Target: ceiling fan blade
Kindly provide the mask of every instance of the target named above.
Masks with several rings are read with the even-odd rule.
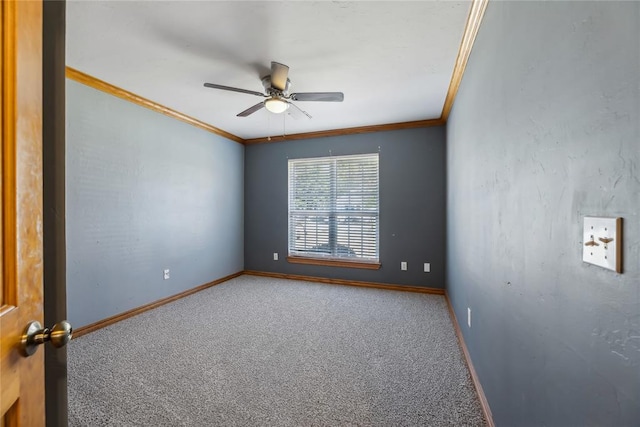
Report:
[[[236,115],[239,117],[246,117],[263,108],[264,106],[264,102],[261,102],[245,110],[238,114]]]
[[[291,116],[292,118],[297,119],[304,118],[311,119],[312,117],[310,114],[305,111],[301,109],[296,105],[290,102],[287,103],[291,106],[290,107],[287,111],[287,114]]]
[[[275,89],[282,91],[286,90],[289,68],[289,67],[283,64],[271,61],[271,86]]]
[[[297,93],[291,94],[290,99],[297,101],[311,101],[334,102],[342,102],[344,99],[344,94],[341,92],[307,92],[305,93]]]
[[[205,87],[224,90],[237,92],[255,95],[257,96],[266,97],[266,95],[260,92],[243,89],[232,87],[215,84],[209,83],[204,83]]]

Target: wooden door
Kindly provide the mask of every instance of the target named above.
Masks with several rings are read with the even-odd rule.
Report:
[[[44,349],[40,349],[32,356],[27,358],[20,355],[19,346],[21,335],[28,322],[35,319],[43,324],[42,178],[42,1],[15,1],[1,0],[1,53],[0,58],[2,74],[0,81],[2,100],[0,107],[1,133],[1,208],[0,285],[0,427],[20,426],[27,427],[40,427],[45,425],[44,400]]]

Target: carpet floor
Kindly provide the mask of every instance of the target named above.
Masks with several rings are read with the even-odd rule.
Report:
[[[73,340],[68,344],[69,426],[485,426],[485,420],[454,332],[443,296],[274,279],[245,275]]]

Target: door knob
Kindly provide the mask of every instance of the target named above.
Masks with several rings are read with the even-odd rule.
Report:
[[[28,357],[32,355],[36,352],[38,345],[42,344],[48,341],[56,348],[63,347],[72,337],[72,326],[66,320],[55,324],[51,329],[47,328],[43,328],[41,324],[37,321],[30,322],[25,329],[21,339],[20,352],[24,357]]]

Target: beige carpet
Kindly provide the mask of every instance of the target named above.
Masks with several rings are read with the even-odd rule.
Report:
[[[250,276],[240,277],[74,340],[68,345],[70,426],[483,426],[485,421],[465,364],[442,296],[273,279]]]

